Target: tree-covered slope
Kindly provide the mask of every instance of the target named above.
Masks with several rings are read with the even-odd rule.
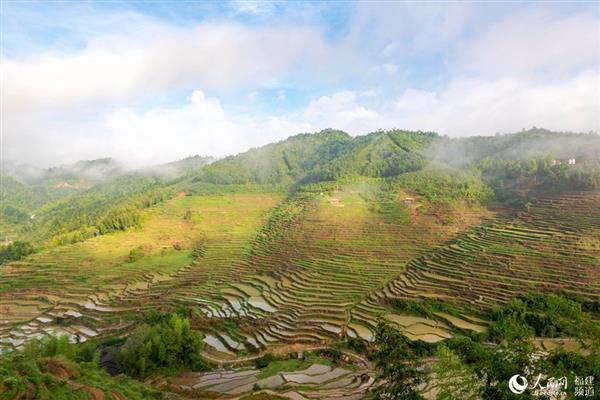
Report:
[[[596,159],[600,159],[600,135],[592,133],[580,133],[558,132],[534,128],[523,132],[490,136],[477,136],[461,138],[442,137],[428,149],[428,154],[434,161],[455,166],[463,166],[488,158],[500,160],[522,161],[537,158],[550,156],[554,159],[561,160],[566,160],[570,158],[576,158],[579,162]]]
[[[182,177],[196,172],[213,159],[197,155],[169,163],[132,171],[127,170],[123,165],[109,158],[89,161],[85,160],[71,165],[65,165],[44,170],[35,170],[28,168],[13,171],[21,181],[7,175],[2,176],[0,225],[5,241],[16,240],[30,242],[37,246],[49,246],[80,241],[93,236],[138,225],[142,222],[139,211],[176,194],[172,184]]]
[[[422,133],[403,131],[376,132],[354,138],[343,132],[334,130],[325,130],[318,133],[297,135],[280,142],[257,148],[241,154],[220,160],[202,169],[195,178],[195,182],[206,182],[220,184],[238,184],[255,183],[287,186],[296,183],[303,183],[330,180],[351,176],[364,176],[379,177],[396,175],[403,172],[420,169],[427,162],[421,151],[438,136],[432,133]]]
[[[180,192],[204,193],[208,190],[220,191],[219,185],[241,185],[240,190],[267,185],[278,190],[296,190],[304,184],[323,182],[346,181],[362,177],[395,178],[404,186],[426,197],[441,199],[445,196],[466,195],[477,201],[496,199],[526,202],[531,192],[547,191],[556,192],[600,188],[600,136],[592,134],[570,134],[537,129],[509,135],[453,139],[430,133],[395,130],[374,132],[367,135],[353,137],[341,131],[326,130],[313,134],[302,134],[211,163],[211,158],[197,156],[125,174],[119,164],[110,159],[87,161],[45,170],[42,177],[28,179],[27,186],[7,177],[3,186],[3,224],[6,237],[47,246],[74,242],[115,230],[125,229],[141,224],[139,210]],[[52,184],[62,180],[95,185],[90,188],[70,185],[53,189]],[[55,201],[52,190],[68,190],[71,194]],[[569,159],[575,160],[575,164],[569,164]]]
[[[139,176],[126,176],[94,187],[81,193],[49,203],[38,209],[35,215],[26,227],[21,230],[19,238],[43,245],[54,245],[77,242],[98,235],[117,230],[122,230],[138,225],[142,222],[139,210],[148,207],[174,195],[174,189],[159,179]]]
[[[301,134],[280,142],[258,148],[220,160],[203,169],[195,176],[194,181],[216,184],[267,184],[287,187],[291,185],[356,177],[389,177],[420,170],[432,165],[459,171],[484,180],[504,194],[519,195],[519,189],[536,187],[545,190],[586,190],[600,187],[600,137],[596,134],[576,134],[535,129],[518,133],[486,137],[453,138],[441,137],[433,133],[416,132],[395,130],[374,132],[367,135],[352,137],[341,131],[327,130],[314,134]]]
[[[45,202],[47,198],[26,185],[23,184],[12,177],[7,175],[2,175],[0,178],[1,183],[0,190],[0,201],[3,207],[16,207],[24,211],[31,211]]]
[[[347,134],[340,131],[327,130],[314,134],[299,134],[280,142],[253,149],[237,155],[224,158],[202,169],[193,180],[197,182],[205,182],[219,184],[241,184],[252,183],[278,185],[289,185],[302,178],[317,165],[325,160],[331,160],[344,151],[347,145],[353,139]]]
[[[19,228],[28,222],[32,211],[49,200],[44,194],[34,190],[6,175],[0,175],[0,243],[14,239]]]

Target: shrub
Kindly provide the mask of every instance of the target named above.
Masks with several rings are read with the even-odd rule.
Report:
[[[259,358],[255,359],[255,364],[256,368],[261,369],[266,368],[271,362],[275,360],[275,359],[274,355],[270,353],[266,353],[266,354]]]
[[[34,252],[34,248],[30,243],[26,242],[18,241],[0,247],[0,264],[1,264],[7,261],[15,261],[20,259]]]
[[[158,370],[173,371],[185,367],[197,370],[205,370],[210,367],[199,355],[202,344],[201,335],[191,330],[189,320],[174,314],[161,315],[156,313],[146,318],[154,325],[143,324],[134,330],[120,350],[120,360],[121,366],[125,372],[133,376],[144,378]]]
[[[324,349],[319,351],[319,353],[331,360],[332,362],[336,364],[340,362],[341,358],[341,352],[339,349],[333,348],[327,348],[329,349]]]
[[[347,348],[348,348],[358,353],[364,353],[367,351],[367,347],[365,341],[358,338],[348,338],[345,344]]]
[[[549,294],[525,294],[515,298],[505,307],[493,310],[491,317],[492,322],[489,328],[489,338],[496,341],[505,339],[509,340],[524,339],[532,335],[548,337],[576,337],[584,339],[598,337],[600,333],[600,325],[591,319],[591,315],[583,311],[580,303],[562,296]]]

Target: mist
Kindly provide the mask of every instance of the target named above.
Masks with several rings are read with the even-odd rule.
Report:
[[[425,151],[426,156],[436,163],[448,165],[458,169],[463,169],[470,164],[490,157],[510,161],[525,161],[530,159],[552,157],[550,158],[560,160],[575,158],[580,162],[592,160],[600,160],[600,135],[593,132],[586,133],[558,132],[540,128],[534,128],[514,133],[499,134],[492,136],[476,136],[468,138],[454,138],[444,137],[438,141],[434,141]]]

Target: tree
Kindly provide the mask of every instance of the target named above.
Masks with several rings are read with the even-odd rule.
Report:
[[[483,381],[477,377],[472,367],[465,365],[457,354],[456,354],[445,345],[443,344],[438,347],[437,354],[437,360],[433,366],[433,370],[435,377],[435,385],[438,391],[437,400],[477,400],[480,396],[480,392],[483,386]]]
[[[18,241],[14,242],[4,246],[0,246],[0,265],[6,261],[13,261],[21,259],[23,257],[33,253],[34,249],[30,243],[26,242]]]
[[[403,336],[400,332],[383,319],[379,319],[376,331],[376,345],[378,349],[374,356],[376,366],[379,371],[379,377],[382,384],[375,389],[373,394],[375,399],[398,400],[411,400],[422,399],[418,392],[420,386],[424,381],[425,375],[416,355],[412,349],[407,338]]]

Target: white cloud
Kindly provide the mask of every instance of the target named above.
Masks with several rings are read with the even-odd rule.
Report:
[[[3,156],[8,160],[28,161],[41,166],[107,156],[114,157],[132,166],[140,166],[167,162],[194,154],[224,156],[278,140],[302,131],[310,131],[312,126],[290,121],[287,117],[275,116],[260,116],[247,112],[228,112],[215,97],[207,97],[201,90],[195,90],[183,105],[168,107],[155,107],[145,110],[126,107],[118,107],[94,116],[93,119],[79,118],[62,119],[62,114],[52,115],[37,115],[27,118],[22,113],[11,116],[11,125],[18,135],[5,135],[4,140]]]
[[[397,115],[393,116],[393,111],[389,114],[400,126],[413,129],[432,130],[453,136],[465,136],[479,134],[488,135],[497,132],[513,132],[534,126],[570,131],[600,131],[600,76],[598,70],[590,70],[571,79],[551,84],[540,84],[517,78],[506,78],[495,80],[484,80],[462,79],[456,80],[439,92],[430,92],[410,89],[405,91],[394,104]]]
[[[357,96],[353,91],[342,91],[329,96],[323,96],[313,101],[311,101],[302,114],[302,119],[318,129],[331,128],[341,129],[355,134],[363,132],[371,127],[375,121],[379,120],[379,116],[376,111],[359,104]]]
[[[523,78],[479,79],[456,79],[436,92],[409,88],[394,100],[373,108],[366,107],[362,102],[369,100],[369,96],[358,97],[355,93],[348,91],[322,97],[310,103],[302,116],[317,128],[334,127],[344,129],[353,134],[365,133],[379,129],[397,128],[419,130],[430,130],[453,136],[488,135],[498,132],[514,132],[534,126],[570,131],[600,131],[600,73],[596,70],[589,70],[570,79],[554,83],[537,83]]]
[[[400,113],[407,114],[415,112],[421,112],[424,110],[430,109],[438,105],[439,101],[435,92],[431,92],[414,89],[406,89],[404,92],[396,102],[395,106]]]
[[[396,73],[399,69],[399,66],[395,64],[387,63],[383,63],[385,64],[378,65],[371,68],[369,72],[372,73],[377,74],[381,74],[383,73],[388,74],[392,74]]]
[[[459,69],[486,74],[501,75],[531,73],[541,74],[545,77],[552,76],[575,69],[588,68],[600,65],[600,34],[597,16],[591,14],[557,15],[539,11],[511,15],[495,23],[482,35],[467,43],[458,54]]]
[[[267,116],[261,117],[238,113],[230,114],[223,108],[218,99],[206,97],[202,91],[197,90],[192,93],[189,102],[180,107],[166,108],[157,108],[142,112],[126,109],[115,110],[107,115],[102,123],[109,134],[107,141],[110,147],[107,151],[111,155],[137,165],[167,161],[188,156],[196,153],[223,156],[242,151],[250,147],[282,139],[299,131],[303,126],[293,124],[285,118]]]
[[[393,127],[436,131],[455,136],[514,131],[533,125],[573,131],[600,130],[600,50],[597,14],[548,12],[538,7],[527,7],[492,18],[475,5],[411,6],[404,3],[358,3],[345,31],[333,39],[325,25],[291,24],[283,17],[275,22],[264,17],[275,4],[249,1],[231,4],[235,9],[263,22],[249,25],[216,21],[176,26],[130,12],[115,16],[103,15],[100,22],[86,24],[69,14],[74,23],[70,28],[84,46],[66,52],[61,46],[5,57],[2,68],[3,99],[3,156],[44,165],[110,155],[137,164],[167,161],[196,153],[223,156],[299,133],[333,127],[357,134]],[[194,88],[202,88],[177,107],[172,103]],[[264,93],[272,93],[278,111],[264,111],[269,104]],[[298,102],[299,97],[316,92],[329,94]],[[66,24],[52,18],[54,30]]]
[[[183,29],[158,25],[145,27],[144,35],[95,37],[83,51],[73,54],[41,53],[29,58],[4,60],[3,75],[5,111],[26,111],[42,107],[60,108],[99,103],[114,105],[130,101],[139,101],[164,92],[184,88],[192,84],[212,91],[237,90],[242,86],[256,87],[275,86],[294,67],[301,63],[305,65],[306,73],[334,76],[334,66],[351,60],[351,53],[342,48],[329,45],[323,38],[319,29],[314,27],[267,27],[251,28],[233,24],[205,24]],[[305,62],[305,60],[321,60],[318,64]],[[337,55],[334,60],[326,56],[333,53]]]
[[[422,2],[417,5],[407,2],[380,1],[359,1],[356,5],[357,11],[353,22],[351,34],[358,41],[364,40],[370,48],[377,49],[378,54],[385,57],[404,57],[410,54],[432,54],[440,50],[451,48],[457,42],[457,38],[472,21],[477,14],[477,6],[463,2],[440,2]]]
[[[245,13],[259,15],[271,14],[275,9],[278,3],[277,1],[273,0],[266,1],[264,0],[232,0],[229,5],[236,13],[245,14]]]
[[[600,82],[597,71],[591,70],[565,81],[552,84],[538,84],[519,78],[504,78],[496,80],[456,79],[439,91],[407,89],[395,99],[373,106],[368,106],[373,100],[370,92],[341,91],[310,101],[302,111],[260,116],[250,108],[227,110],[216,97],[208,97],[200,90],[194,91],[185,104],[177,107],[155,107],[145,111],[128,108],[116,108],[103,114],[96,120],[88,120],[84,117],[63,122],[58,117],[37,115],[33,118],[22,118],[14,122],[20,136],[5,138],[8,158],[32,158],[39,163],[49,163],[57,159],[70,161],[101,156],[112,156],[137,166],[169,161],[196,153],[223,156],[282,139],[300,132],[311,132],[331,127],[345,130],[352,134],[362,134],[376,130],[394,128],[435,131],[453,136],[462,136],[500,132],[512,132],[533,126],[548,127],[559,130],[579,131],[600,130]]]

